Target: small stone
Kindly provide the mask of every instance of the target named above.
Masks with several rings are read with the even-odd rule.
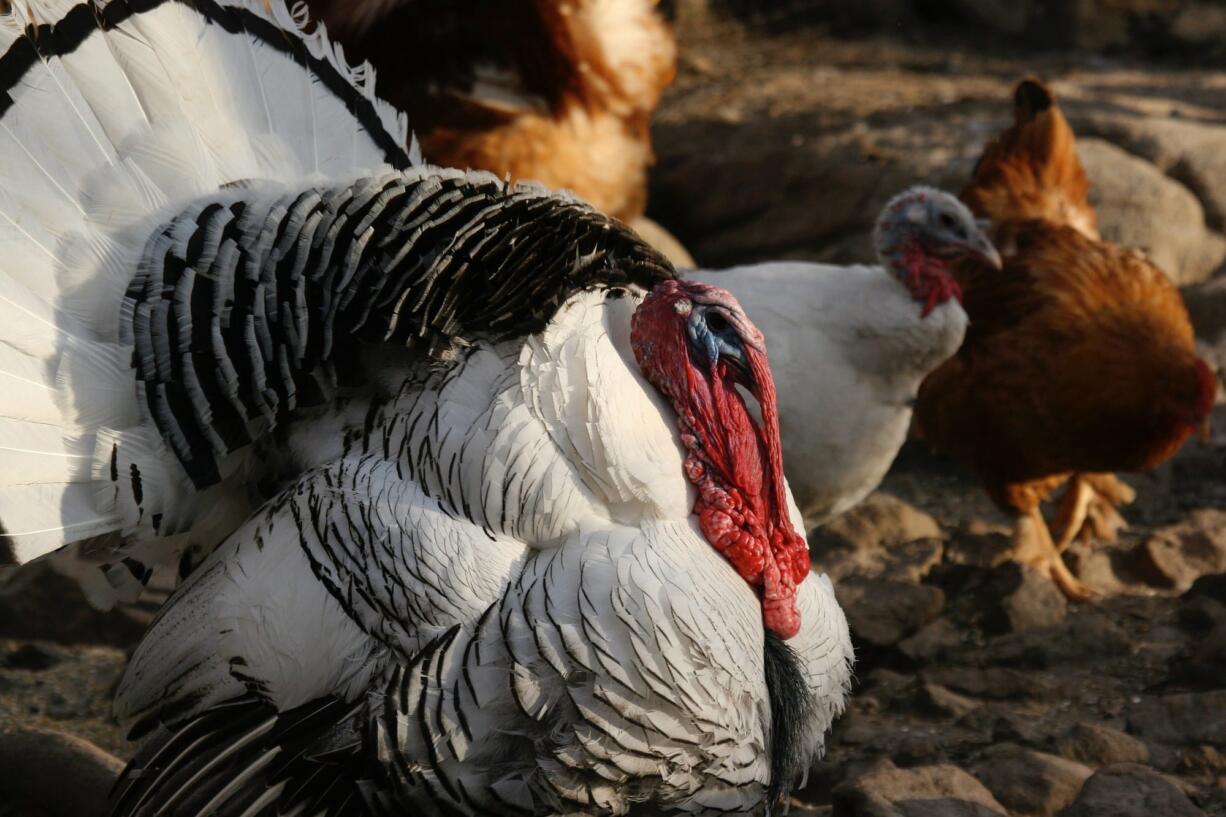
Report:
[[[1053,724],[1049,719],[1034,717],[1031,713],[1005,712],[996,718],[992,725],[992,738],[995,743],[1015,743],[1033,747],[1048,746],[1053,736],[1052,730]]]
[[[1107,615],[1095,608],[1088,608],[1068,617],[1056,627],[1026,630],[997,637],[987,644],[984,651],[984,657],[988,663],[1029,669],[1038,668],[1052,668],[1090,663],[1115,656],[1131,649],[1132,643],[1127,633]]]
[[[974,770],[975,775],[991,791],[995,798],[1013,813],[1038,817],[1051,817],[1073,802],[1085,782],[1093,772],[1089,767],[1054,755],[1030,750],[1010,743],[991,748]]]
[[[1204,692],[1179,693],[1156,697],[1144,697],[1132,705],[1128,715],[1129,730],[1150,741],[1178,746],[1206,744],[1226,748],[1226,689]]]
[[[1226,770],[1226,755],[1212,746],[1206,745],[1201,745],[1186,750],[1180,755],[1179,770],[1184,773],[1215,776]]]
[[[855,579],[836,584],[836,593],[846,615],[854,639],[879,647],[893,645],[936,618],[944,607],[944,594],[939,588],[896,581],[869,579]]]
[[[1208,575],[1202,576],[1193,582],[1192,586],[1181,596],[1185,601],[1197,598],[1205,598],[1213,600],[1226,606],[1226,572]]]
[[[1197,579],[1207,574],[1226,572],[1226,512],[1215,509],[1202,509],[1192,514],[1190,519],[1155,531],[1141,544],[1136,553],[1138,567],[1146,578],[1157,586],[1188,590]]]
[[[999,531],[987,531],[979,532],[973,528],[960,533],[945,545],[945,562],[952,564],[984,568],[993,568],[1011,561],[1014,546],[1009,534]]]
[[[851,577],[878,578],[917,583],[942,559],[943,546],[941,529],[933,517],[890,495],[875,493],[857,506],[815,530],[810,537],[810,547],[816,568],[832,577],[836,582]]]
[[[1151,754],[1143,742],[1124,732],[1104,725],[1079,722],[1058,742],[1058,751],[1065,757],[1095,766],[1103,766],[1121,763],[1147,763]]]
[[[877,492],[871,495],[858,505],[820,528],[821,538],[831,537],[863,549],[889,548],[921,539],[942,538],[941,528],[934,517],[889,494]]]
[[[3,666],[7,668],[31,671],[45,671],[61,663],[62,658],[33,643],[27,643],[8,653],[3,660]]]
[[[918,663],[928,663],[940,660],[943,656],[953,653],[963,646],[962,634],[949,619],[942,617],[925,625],[915,633],[898,644],[899,649],[905,656]]]
[[[1226,686],[1226,622],[1221,622],[1214,625],[1210,631],[1194,640],[1192,653],[1188,655],[1181,655],[1171,664],[1168,680],[1181,686],[1205,689],[1221,688]],[[1221,606],[1204,599],[1199,599],[1217,606]]]
[[[926,670],[921,677],[926,682],[938,683],[956,691],[974,696],[998,700],[1019,699],[1043,699],[1053,694],[1053,684],[1037,674],[1024,672],[1008,668],[990,667],[986,668],[966,667],[949,667]]]
[[[930,683],[921,685],[916,692],[915,703],[919,709],[925,713],[939,717],[957,719],[981,707],[981,703],[971,698],[957,693],[939,684]]]
[[[984,620],[984,626],[989,632],[1004,633],[1055,625],[1062,621],[1068,612],[1067,599],[1053,582],[1039,575],[1030,568],[1011,562],[996,569],[994,575],[996,588],[989,598],[990,605]]]
[[[980,782],[964,770],[949,764],[932,765],[901,769],[887,760],[881,760],[838,786],[833,791],[834,817],[1003,817],[1007,811]]]
[[[1117,764],[1100,769],[1087,781],[1073,804],[1061,813],[1061,817],[1166,817],[1204,817],[1204,812],[1195,806],[1179,788],[1148,767],[1136,764]]]
[[[1189,597],[1185,594],[1183,602],[1178,610],[1178,617],[1180,625],[1186,630],[1193,632],[1202,633],[1226,623],[1226,605],[1206,596],[1197,596]]]

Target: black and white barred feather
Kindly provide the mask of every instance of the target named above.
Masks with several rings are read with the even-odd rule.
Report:
[[[476,174],[419,167],[404,118],[374,98],[371,73],[348,65],[320,27],[263,0],[22,0],[0,25],[0,377],[0,521],[18,563],[82,542],[136,580],[189,545],[210,553],[163,608],[126,670],[115,708],[145,743],[116,792],[116,813],[205,815],[440,813],[751,813],[771,807],[820,749],[823,731],[843,704],[851,645],[828,581],[805,581],[799,599],[805,628],[786,652],[765,652],[758,597],[698,532],[670,409],[643,379],[629,346],[630,317],[644,290],[673,271],[623,227],[570,198]]]
[[[133,345],[138,377],[150,415],[199,489],[221,479],[217,460],[246,446],[300,408],[317,405],[336,395],[339,366],[354,363],[354,343],[383,343],[420,348],[439,360],[458,346],[480,339],[495,341],[539,332],[568,297],[591,286],[646,288],[674,274],[666,261],[625,227],[574,199],[563,198],[535,185],[508,186],[488,174],[415,167],[410,171],[362,178],[350,184],[293,190],[250,184],[236,194],[198,202],[157,229],[146,248],[125,300],[121,341]]]

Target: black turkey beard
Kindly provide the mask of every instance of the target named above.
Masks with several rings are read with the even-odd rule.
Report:
[[[798,655],[785,641],[766,630],[764,647],[765,677],[771,711],[771,736],[769,748],[771,777],[768,792],[768,802],[772,814],[775,805],[789,796],[796,781],[805,774],[809,754],[803,750],[808,725],[813,715],[813,704]]]

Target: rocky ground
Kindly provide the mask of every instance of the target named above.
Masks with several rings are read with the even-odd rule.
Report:
[[[1126,511],[1131,526],[1114,546],[1075,548],[1069,559],[1083,578],[1106,594],[1101,602],[1071,606],[1046,582],[1002,560],[1006,521],[958,470],[909,444],[879,493],[811,538],[816,562],[835,578],[859,651],[854,699],[828,741],[828,755],[793,804],[793,813],[847,817],[988,817],[992,815],[1099,817],[1226,815],[1226,407],[1219,407],[1216,436],[1193,443],[1157,473],[1129,478],[1139,497]],[[885,198],[915,180],[957,188],[965,179],[983,141],[1008,122],[1011,85],[1028,72],[1051,80],[1079,133],[1105,236],[1146,250],[1182,284],[1207,354],[1221,369],[1226,354],[1226,73],[1084,52],[1023,52],[996,39],[986,45],[935,30],[895,31],[902,37],[840,36],[750,15],[748,24],[710,15],[702,1],[674,3],[683,45],[680,75],[658,116],[652,213],[709,266],[779,257],[866,261],[868,228]],[[86,739],[122,758],[130,753],[106,703],[142,625],[118,614],[98,616],[79,604],[67,581],[48,574],[0,597],[0,729],[53,729]],[[76,743],[70,749],[103,780],[112,768]],[[0,802],[0,817],[35,814],[18,804]]]
[[[828,742],[828,756],[794,806],[802,813],[853,817],[1226,815],[1226,407],[1218,407],[1215,436],[1189,445],[1159,472],[1127,478],[1139,492],[1119,544],[1074,548],[1068,557],[1081,577],[1106,594],[1098,604],[1070,605],[1049,583],[1001,559],[1008,526],[986,497],[952,465],[932,459],[917,443],[906,447],[878,495],[811,537],[816,563],[833,575],[859,651],[855,697]],[[708,12],[705,2],[678,3],[682,70],[658,117],[652,215],[677,234],[704,266],[782,257],[845,262],[870,260],[869,231],[881,204],[896,191],[918,181],[957,190],[966,180],[984,141],[1009,123],[1011,87],[1028,73],[1052,82],[1076,130],[1105,238],[1143,249],[1182,286],[1206,354],[1222,371],[1226,356],[1226,72],[1084,51],[1048,51],[941,29],[902,31],[902,37],[833,36],[818,28],[759,18],[732,22]],[[865,2],[878,11],[905,4]]]

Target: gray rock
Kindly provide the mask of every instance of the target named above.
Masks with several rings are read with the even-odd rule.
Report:
[[[1202,576],[1193,583],[1183,596],[1185,600],[1200,598],[1205,598],[1213,600],[1226,606],[1226,572],[1215,574]]]
[[[1124,732],[1104,725],[1079,722],[1058,742],[1058,750],[1064,757],[1095,766],[1103,766],[1121,763],[1147,763],[1150,756],[1149,750],[1142,741]]]
[[[909,637],[899,642],[898,646],[901,652],[910,659],[919,663],[929,663],[934,662],[961,649],[964,643],[963,634],[948,618],[942,617],[925,625]]]
[[[1010,561],[1013,551],[1013,543],[1010,535],[1002,531],[969,531],[962,531],[946,543],[944,559],[947,563],[983,568],[992,568]]]
[[[1053,755],[1024,748],[1010,743],[991,748],[973,770],[975,775],[992,793],[998,801],[1015,814],[1039,817],[1052,817],[1073,802],[1086,780],[1093,772],[1088,766]]]
[[[1148,579],[1160,586],[1186,590],[1201,576],[1226,571],[1226,511],[1214,509],[1203,509],[1195,512],[1185,521],[1154,531],[1138,548],[1136,555],[1139,568]]]
[[[983,668],[971,667],[943,667],[925,671],[921,675],[923,681],[941,684],[956,691],[973,696],[998,700],[1021,699],[1042,699],[1052,694],[1054,684],[1036,673],[996,667]]]
[[[836,595],[847,617],[854,639],[879,647],[894,645],[937,617],[944,606],[944,594],[939,588],[899,581],[855,578],[836,584]]]
[[[1193,283],[1208,278],[1226,259],[1226,239],[1206,227],[1204,209],[1194,194],[1150,163],[1101,139],[1079,139],[1078,152],[1092,183],[1090,198],[1099,215],[1099,228],[1104,239],[1145,252],[1150,261],[1162,269],[1179,285]]]
[[[87,817],[107,814],[108,794],[124,767],[124,762],[86,740],[70,734],[41,728],[7,726],[0,730],[0,767],[6,771],[0,777],[0,802],[34,807],[23,813]]]
[[[834,537],[844,543],[871,550],[894,547],[922,539],[943,538],[941,527],[935,518],[894,496],[880,492],[874,492],[857,506],[826,524],[821,530],[822,537]]]
[[[972,698],[957,693],[939,684],[927,683],[921,685],[916,691],[914,703],[920,711],[938,717],[956,719],[960,718],[981,707],[982,703]]]
[[[1183,746],[1206,744],[1226,749],[1226,689],[1204,692],[1177,693],[1161,696],[1146,696],[1132,706],[1127,716],[1129,729],[1148,741]]]
[[[1132,649],[1133,643],[1128,633],[1108,615],[1094,608],[1084,608],[1054,627],[1025,630],[996,637],[985,644],[980,654],[984,664],[1028,670],[1069,667],[1096,663],[1126,653]]]
[[[1187,2],[1171,22],[1171,32],[1174,37],[1185,42],[1202,45],[1210,45],[1219,44],[1226,39],[1226,8],[1219,4],[1204,2]]]
[[[1068,611],[1067,599],[1053,582],[1039,575],[1031,569],[1011,561],[994,571],[994,591],[987,599],[987,611],[983,622],[989,632],[1003,633],[1056,625],[1064,619]]]
[[[900,769],[887,760],[881,760],[835,788],[833,793],[834,817],[1003,817],[1007,811],[979,781],[962,769],[946,764]]]
[[[1203,817],[1204,812],[1193,804],[1182,791],[1158,773],[1147,767],[1135,764],[1118,764],[1099,770],[1086,783],[1074,803],[1061,813],[1061,817],[1164,817]]]
[[[1226,688],[1226,623],[1217,623],[1207,633],[1193,641],[1193,649],[1190,655],[1182,656],[1171,665],[1168,680],[1181,686],[1206,689],[1217,688]],[[1215,602],[1208,602],[1220,608]]]
[[[1215,349],[1226,341],[1226,276],[1216,276],[1203,282],[1183,288],[1181,293],[1189,312],[1197,337]]]
[[[1216,776],[1226,772],[1226,754],[1211,746],[1203,745],[1185,750],[1181,755],[1179,762],[1179,771],[1187,774]]]

